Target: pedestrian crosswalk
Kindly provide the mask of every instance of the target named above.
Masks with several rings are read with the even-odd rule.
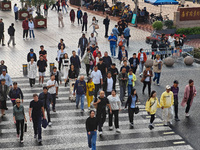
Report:
[[[85,112],[81,113],[80,109],[76,109],[74,102],[69,101],[69,87],[65,87],[62,83],[59,88],[59,97],[57,100],[56,108],[56,112],[51,112],[51,116],[52,126],[42,130],[42,135],[43,145],[39,147],[36,141],[33,137],[33,130],[32,123],[28,121],[28,129],[24,136],[24,144],[19,144],[19,141],[16,136],[16,131],[15,126],[12,119],[12,105],[10,101],[7,101],[8,105],[8,109],[5,116],[0,124],[1,133],[0,136],[0,149],[9,150],[15,149],[16,150],[25,150],[64,149],[81,150],[85,150],[89,149],[87,143],[87,136],[85,126],[85,121],[89,114],[87,108],[87,101],[85,98]],[[155,123],[155,129],[151,131],[148,128],[149,118],[145,110],[145,106],[141,104],[138,104],[140,110],[139,114],[135,115],[134,120],[134,129],[129,129],[129,123],[127,110],[122,110],[119,115],[119,123],[121,132],[120,134],[115,132],[115,128],[113,131],[109,131],[108,123],[108,119],[105,121],[103,129],[103,136],[97,138],[97,150],[126,150],[139,149],[144,150],[148,149],[157,150],[181,150],[186,149],[188,150],[193,149],[181,136],[177,134],[169,127],[164,127],[160,118],[156,116]],[[29,104],[32,99],[32,94],[42,92],[42,87],[37,85],[33,88],[29,88],[28,79],[24,77],[25,78],[14,78],[11,80],[18,82],[18,86],[20,87],[24,94],[24,102],[25,112],[28,120],[28,113]],[[117,91],[119,91],[119,85],[117,85]],[[45,80],[46,81],[50,78],[46,77]]]

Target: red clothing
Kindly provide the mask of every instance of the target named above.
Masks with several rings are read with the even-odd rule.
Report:
[[[143,59],[145,63],[147,59],[147,57],[146,52],[145,54],[143,51]],[[140,58],[141,54],[140,52],[138,55],[138,59],[140,63]]]
[[[70,18],[71,22],[74,22],[75,18],[75,12],[74,11],[70,11]]]
[[[28,30],[29,28],[28,24],[28,20],[23,20],[22,24],[22,28],[25,30]]]
[[[96,64],[96,59],[97,55],[96,50],[93,52],[94,62],[94,67]],[[102,53],[99,51],[98,51],[98,52]]]
[[[186,85],[184,93],[184,95],[181,105],[182,106],[184,107],[187,103],[188,99],[190,98],[190,94],[191,88],[189,85]],[[194,96],[194,94],[198,93],[197,92],[195,86],[191,87],[193,88],[192,91],[192,95],[190,105],[191,106],[193,102]]]
[[[62,6],[65,6],[66,5],[65,0],[62,0]]]

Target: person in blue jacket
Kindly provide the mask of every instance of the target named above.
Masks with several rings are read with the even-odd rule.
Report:
[[[77,13],[78,25],[80,20],[81,25],[82,23],[82,16],[83,14],[80,8],[78,8]]]
[[[122,46],[121,49],[121,51],[119,51],[118,58],[120,60],[120,64],[121,64],[121,60],[122,61],[126,58],[128,58],[128,54],[126,49],[125,51],[125,46]]]

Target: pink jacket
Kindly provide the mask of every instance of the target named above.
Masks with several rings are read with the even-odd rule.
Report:
[[[182,99],[181,106],[183,106],[183,108],[186,104],[188,100],[190,93],[190,86],[188,85],[186,85],[184,93],[183,101]],[[196,89],[194,85],[193,87],[193,95],[190,103],[190,107],[192,105],[194,97],[194,94],[196,94]]]

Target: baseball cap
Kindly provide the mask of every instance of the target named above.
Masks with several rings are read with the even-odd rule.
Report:
[[[168,85],[167,84],[166,89],[170,89],[172,88]]]
[[[35,51],[31,48],[30,51],[31,52]]]

